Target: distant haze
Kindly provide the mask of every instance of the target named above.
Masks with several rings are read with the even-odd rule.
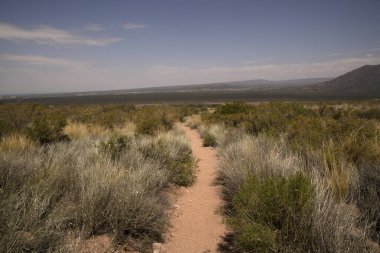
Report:
[[[2,0],[0,11],[0,94],[48,93],[123,89],[190,84],[225,82],[256,79],[279,80],[310,78],[335,77],[367,64],[380,64],[380,0],[316,1],[293,0],[289,1],[215,0],[201,0],[187,1],[183,0],[141,1],[125,0],[41,1]]]

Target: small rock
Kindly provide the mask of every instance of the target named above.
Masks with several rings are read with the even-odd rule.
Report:
[[[153,249],[153,253],[166,253],[166,250],[163,244],[161,243],[153,243],[152,247]]]

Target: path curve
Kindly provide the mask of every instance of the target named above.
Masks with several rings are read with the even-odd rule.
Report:
[[[202,146],[202,140],[197,132],[179,123],[178,127],[183,130],[186,136],[190,141],[194,157],[199,160],[198,165],[197,179],[193,186],[186,188],[181,188],[180,196],[176,202],[176,210],[171,218],[171,227],[166,237],[167,244],[165,246],[167,253],[196,253],[217,252],[218,244],[222,242],[222,238],[225,234],[226,228],[223,223],[222,216],[217,213],[218,209],[222,206],[221,193],[221,187],[213,185],[216,175],[216,170],[217,160],[215,148],[205,147]]]

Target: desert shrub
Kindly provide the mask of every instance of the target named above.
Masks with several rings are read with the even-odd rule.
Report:
[[[160,120],[157,118],[148,118],[138,122],[136,125],[136,133],[139,134],[150,135],[154,135],[160,128]]]
[[[153,135],[160,131],[167,131],[173,128],[175,117],[172,112],[169,112],[161,108],[145,108],[144,110],[142,109],[140,113],[135,117],[136,129],[137,134]],[[156,111],[153,110],[156,109]]]
[[[208,132],[204,132],[206,133],[202,134],[203,144],[204,147],[215,147],[217,144],[216,138],[211,134]]]
[[[9,124],[4,120],[0,118],[0,137],[5,135],[11,131],[11,128]]]
[[[241,113],[245,113],[247,112],[249,108],[245,103],[241,102],[233,102],[231,103],[227,103],[220,106],[216,109],[216,113],[221,115],[232,114]]]
[[[378,108],[370,108],[370,109],[362,111],[359,111],[358,114],[359,117],[367,119],[373,119],[380,120],[380,109]]]
[[[371,236],[373,240],[379,243],[380,239],[380,167],[378,166],[368,164],[364,164],[359,167],[359,177],[358,188],[357,205],[363,212],[368,223],[369,222],[373,222],[373,225],[371,231],[372,232]]]
[[[56,143],[26,152],[0,152],[0,185],[1,189],[0,210],[0,222],[4,225],[0,229],[0,243],[4,252],[51,252],[68,243],[66,236],[71,232],[85,238],[94,234],[109,233],[114,235],[116,240],[122,241],[126,238],[132,236],[159,239],[166,223],[166,215],[164,210],[167,204],[161,190],[169,183],[169,172],[158,162],[145,159],[143,155],[135,150],[126,149],[120,156],[119,160],[113,161],[111,156],[98,156],[91,140],[82,140],[69,143]]]
[[[132,137],[124,136],[120,136],[114,135],[109,138],[109,139],[105,141],[101,141],[98,145],[98,150],[103,153],[105,153],[111,156],[112,160],[118,160],[125,150],[131,146],[133,140]]]
[[[208,147],[208,146],[213,147],[224,145],[226,133],[227,129],[223,126],[218,124],[207,125],[201,124],[198,127],[198,131],[200,135],[203,140],[203,146]]]
[[[268,103],[252,106],[246,105],[234,106],[226,111],[226,109],[232,106],[228,104],[216,107],[215,112],[203,113],[202,120],[207,124],[222,124],[227,127],[242,128],[248,133],[254,135],[264,134],[271,137],[280,138],[286,137],[286,140],[295,153],[305,150],[318,150],[326,143],[332,140],[338,144],[336,151],[347,160],[357,165],[367,162],[378,164],[380,155],[380,148],[378,140],[379,134],[379,129],[373,121],[364,119],[356,116],[352,109],[347,109],[324,105],[318,105],[316,109],[297,103]]]
[[[63,130],[67,123],[66,118],[61,114],[43,114],[33,120],[31,126],[27,128],[27,133],[29,137],[40,142],[42,144],[44,144],[58,141],[67,140],[68,136],[63,133]]]
[[[226,203],[225,212],[229,217],[230,224],[236,233],[233,243],[241,252],[308,252],[368,252],[365,242],[368,238],[367,227],[359,222],[361,215],[354,211],[355,207],[336,196],[334,185],[341,186],[342,194],[347,197],[345,192],[346,180],[342,185],[338,182],[331,183],[333,179],[338,177],[333,173],[323,175],[324,167],[318,163],[305,162],[303,158],[296,155],[289,149],[284,138],[279,141],[263,136],[253,137],[249,135],[244,135],[234,141],[228,141],[226,146],[220,147],[219,152],[220,157],[218,182],[223,186],[223,192]],[[339,164],[336,169],[339,173],[343,165]]]
[[[156,138],[147,138],[138,140],[140,144],[137,149],[142,153],[144,157],[160,162],[162,167],[168,171],[170,176],[170,182],[180,186],[187,186],[192,184],[195,179],[195,163],[190,146],[186,138],[182,135],[175,132],[160,133]]]
[[[311,223],[313,192],[314,190],[310,179],[300,172],[287,178],[281,176],[267,177],[263,179],[259,179],[253,176],[247,178],[232,201],[233,217],[230,222],[236,233],[237,247],[243,251],[247,251],[274,252],[278,250],[292,252],[303,252],[310,249],[310,233],[308,229]],[[249,223],[248,227],[244,226]]]
[[[196,129],[200,126],[202,122],[201,118],[199,114],[195,115],[192,115],[188,117],[186,117],[185,122],[186,122],[186,126],[190,127],[192,129]]]

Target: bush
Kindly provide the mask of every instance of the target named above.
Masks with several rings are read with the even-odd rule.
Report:
[[[160,128],[160,123],[159,119],[155,118],[148,118],[141,121],[136,124],[136,132],[137,134],[150,135],[154,135]]]
[[[211,134],[208,132],[206,132],[202,134],[203,142],[203,146],[206,147],[216,147],[217,143],[216,138]]]
[[[359,111],[358,114],[359,117],[367,119],[373,119],[380,120],[380,109],[378,108],[372,108],[370,109],[369,109],[365,111]]]
[[[50,143],[64,140],[68,140],[68,136],[63,133],[63,130],[67,123],[66,118],[61,114],[44,114],[34,119],[31,126],[27,130],[28,136],[35,140],[39,141],[42,144]]]
[[[358,194],[357,198],[357,202],[358,207],[362,210],[365,216],[367,222],[374,222],[373,226],[371,230],[371,236],[374,241],[380,242],[380,167],[368,164],[364,164],[358,168],[359,170]]]
[[[93,143],[89,140],[67,143],[56,143],[27,152],[0,152],[0,184],[1,188],[0,209],[0,244],[4,252],[51,252],[73,242],[67,241],[69,234],[75,234],[80,237],[85,238],[97,234],[109,233],[118,241],[123,241],[129,237],[147,238],[153,240],[159,240],[166,223],[166,215],[165,211],[167,204],[162,191],[169,181],[169,174],[165,168],[160,167],[160,162],[145,159],[137,150],[126,150],[120,154],[119,160],[113,161],[110,156],[98,156],[93,148]]]
[[[160,162],[161,166],[169,172],[170,182],[180,186],[189,186],[195,181],[195,167],[196,163],[193,158],[191,148],[186,138],[177,132],[160,133],[156,138],[145,138],[139,142],[138,150],[148,159],[153,159],[157,162]]]
[[[360,222],[360,213],[355,212],[355,206],[343,202],[350,198],[337,198],[336,192],[343,195],[346,190],[347,182],[337,180],[345,164],[337,164],[331,167],[333,171],[324,174],[325,168],[323,164],[306,161],[293,154],[288,148],[284,139],[277,141],[264,136],[253,137],[248,135],[243,135],[234,140],[225,140],[226,146],[221,146],[219,150],[219,172],[218,181],[223,187],[223,192],[226,203],[226,212],[230,225],[236,233],[232,242],[240,251],[248,252],[368,252],[366,241],[368,237],[368,228]],[[336,159],[332,157],[327,163],[335,163]],[[348,172],[348,179],[352,180],[351,176]],[[226,139],[235,137],[229,135]],[[345,192],[343,196],[348,196]]]
[[[309,228],[311,224],[311,220],[313,197],[313,187],[310,179],[301,173],[298,173],[288,178],[281,176],[268,177],[260,180],[254,176],[248,177],[237,194],[235,196],[232,203],[233,213],[233,217],[230,223],[237,234],[237,247],[244,251],[249,251],[272,252],[276,249],[296,252],[303,252],[309,250],[311,245]],[[246,233],[253,235],[259,235],[259,238],[252,239]],[[245,224],[249,224],[248,228],[244,228]],[[245,238],[250,241],[243,240]],[[264,239],[268,241],[261,241]]]
[[[131,146],[132,138],[132,137],[114,135],[114,136],[110,137],[107,141],[103,141],[99,143],[98,147],[99,151],[107,154],[111,156],[112,160],[119,160],[122,154],[127,148]]]

